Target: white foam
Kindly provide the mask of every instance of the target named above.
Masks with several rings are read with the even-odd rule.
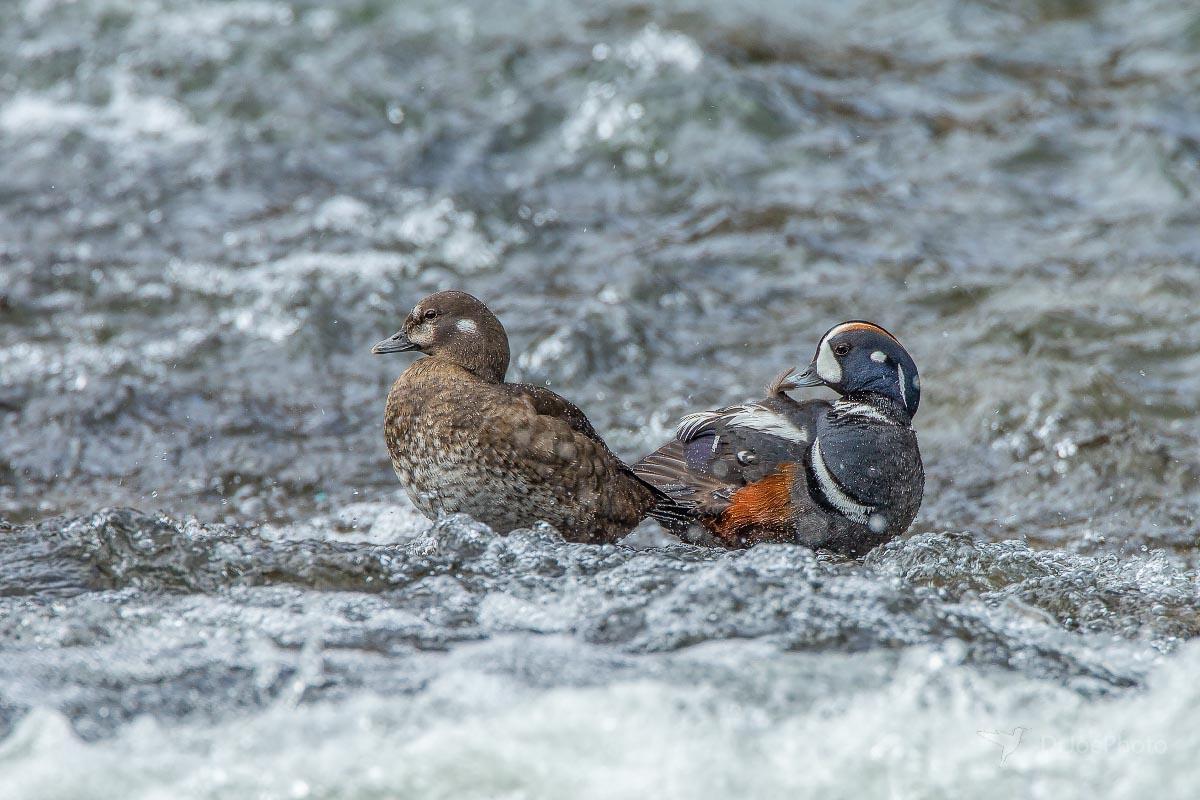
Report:
[[[265,525],[255,529],[258,535],[271,540],[302,540],[313,539],[376,544],[389,544],[407,541],[427,532],[432,523],[414,507],[405,493],[398,489],[393,498],[387,502],[362,502],[348,504],[327,515],[318,516],[302,522],[279,525]]]
[[[347,233],[361,232],[367,229],[371,220],[370,208],[362,201],[352,196],[337,195],[323,202],[314,213],[313,225],[317,230]]]
[[[411,255],[371,250],[346,253],[298,252],[273,261],[237,268],[199,262],[171,261],[164,272],[167,284],[209,296],[237,299],[225,304],[217,316],[221,325],[229,325],[240,332],[280,343],[299,331],[304,321],[293,309],[304,305],[314,293],[319,294],[350,296],[357,295],[368,300],[391,282],[416,273],[417,263]]]
[[[494,674],[497,647],[463,648],[416,694],[357,694],[334,703],[295,706],[289,702],[220,722],[165,725],[145,718],[128,726],[114,739],[85,744],[58,713],[40,709],[26,716],[0,748],[7,800],[87,797],[96,800],[158,800],[169,797],[272,798],[308,797],[643,798],[648,785],[662,798],[782,797],[786,796],[1007,798],[1018,796],[1135,798],[1191,796],[1200,779],[1200,730],[1193,718],[1200,694],[1194,675],[1200,667],[1200,646],[1189,645],[1155,675],[1148,690],[1091,703],[1070,689],[1004,672],[957,664],[962,648],[912,649],[890,665],[878,653],[838,658],[840,677],[829,673],[828,655],[763,655],[761,643],[714,643],[675,658],[693,663],[698,675],[746,673],[748,687],[764,680],[758,668],[773,670],[766,684],[791,697],[783,714],[768,696],[721,691],[705,678],[686,682],[642,679],[605,685],[544,689]],[[546,655],[554,641],[561,664],[594,652],[569,640],[525,637]],[[1019,745],[1002,766],[1000,749],[976,731],[1026,729]],[[805,686],[814,682],[836,681],[827,692]],[[1167,778],[1180,792],[1163,794]],[[510,645],[506,659],[523,651]]]
[[[687,72],[694,72],[703,62],[703,51],[693,39],[685,34],[674,31],[664,31],[652,23],[643,28],[628,44],[620,48],[618,52],[628,66],[649,72],[657,72],[668,66]]]
[[[91,106],[75,102],[60,94],[19,92],[0,107],[0,130],[15,134],[40,134],[60,128],[77,129],[88,136],[113,144],[119,144],[150,139],[170,144],[192,144],[202,140],[203,132],[183,105],[173,99],[164,96],[139,94],[135,89],[133,79],[119,72],[113,79],[110,99],[105,106]]]

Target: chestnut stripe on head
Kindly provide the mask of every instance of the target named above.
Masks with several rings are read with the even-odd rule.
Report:
[[[858,330],[871,331],[881,333],[894,341],[898,344],[900,344],[896,337],[879,325],[865,321],[855,320],[840,324],[831,329],[825,336],[823,341],[840,334]]]

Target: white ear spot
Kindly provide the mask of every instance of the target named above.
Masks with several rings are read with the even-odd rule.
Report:
[[[914,389],[920,390],[921,385],[919,375],[914,375],[911,380],[911,384]]]
[[[887,359],[887,355],[883,352],[878,350],[871,353],[870,357],[872,361],[879,363],[884,363]]]
[[[457,322],[455,327],[459,332],[467,334],[474,334],[478,332],[477,324],[473,321],[468,319],[462,319]]]
[[[828,384],[839,384],[842,379],[842,371],[841,366],[832,352],[827,338],[820,344],[816,365],[816,370],[819,377]]]

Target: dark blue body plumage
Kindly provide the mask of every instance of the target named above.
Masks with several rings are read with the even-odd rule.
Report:
[[[700,543],[742,548],[760,541],[787,541],[858,555],[904,532],[914,519],[923,495],[924,473],[912,420],[920,401],[920,379],[913,359],[892,335],[873,323],[854,321],[835,326],[823,336],[810,367],[798,377],[787,371],[769,389],[767,398],[683,418],[676,437],[634,466],[638,474],[692,509],[692,526],[676,526],[675,530]],[[795,400],[785,393],[798,387],[825,385],[842,395],[837,401]]]

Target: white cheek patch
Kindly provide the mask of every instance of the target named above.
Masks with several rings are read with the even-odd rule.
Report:
[[[816,370],[819,377],[828,384],[839,384],[842,379],[842,372],[841,365],[833,354],[827,339],[821,343],[816,361]]]
[[[872,352],[870,356],[871,360],[877,363],[883,363],[887,361],[887,356],[883,351],[876,351]]]
[[[475,334],[479,332],[476,324],[473,320],[463,319],[457,322],[455,326],[459,332],[467,334]]]

